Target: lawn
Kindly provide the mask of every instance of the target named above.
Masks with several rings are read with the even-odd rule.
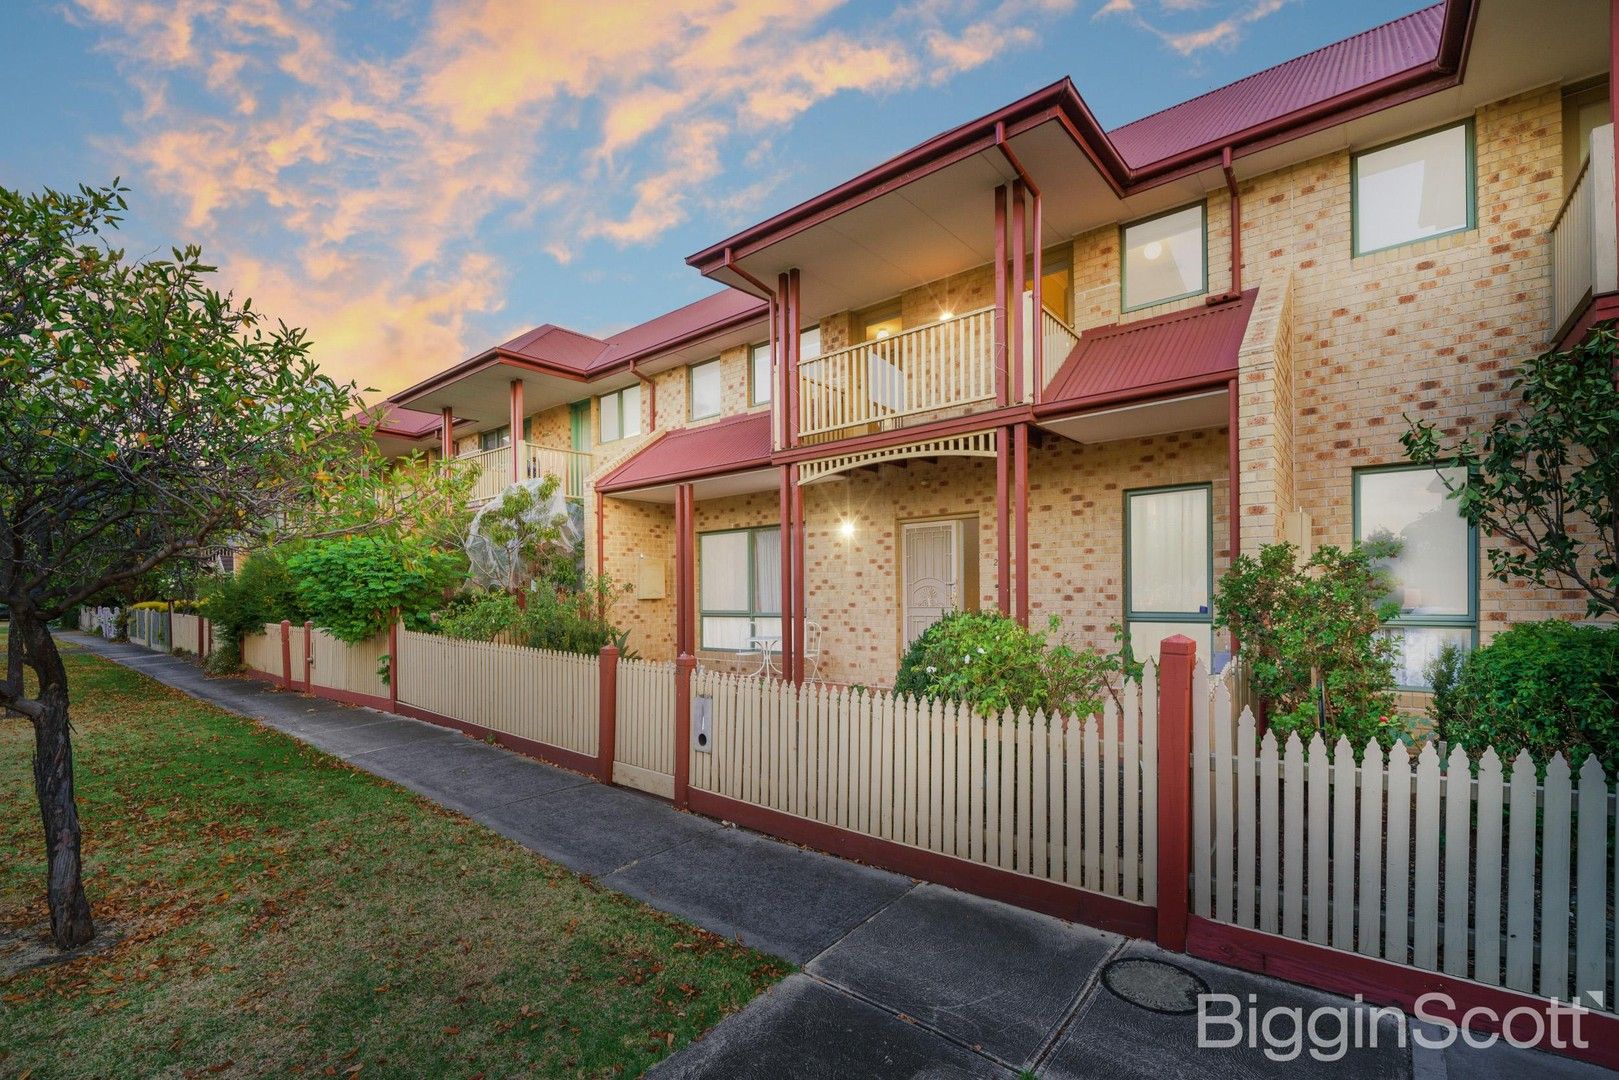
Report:
[[[110,662],[77,652],[70,657],[80,811],[84,822],[86,881],[98,926],[117,943],[97,954],[17,972],[0,980],[0,1076],[382,1076],[635,1075],[740,1007],[787,972],[785,963],[684,924],[546,861],[469,821],[281,735],[197,701]],[[41,842],[31,786],[29,725],[14,718],[0,721],[0,966],[7,934],[41,936],[45,919]]]

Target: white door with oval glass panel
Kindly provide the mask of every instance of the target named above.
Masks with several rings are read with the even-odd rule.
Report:
[[[963,557],[962,521],[909,522],[902,527],[903,565],[902,596],[904,643],[907,647],[929,627],[938,621],[948,612],[962,607]]]

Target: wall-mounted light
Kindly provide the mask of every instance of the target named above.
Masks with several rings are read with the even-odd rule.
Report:
[[[948,321],[954,318],[954,312],[947,310],[940,313],[939,320],[942,321]]]
[[[839,527],[839,531],[842,538],[846,540],[852,539],[855,535],[856,529],[855,523],[850,519],[842,519]]]
[[[1150,261],[1155,261],[1163,254],[1163,247],[1161,241],[1152,241],[1147,244],[1143,250],[1145,257]]]

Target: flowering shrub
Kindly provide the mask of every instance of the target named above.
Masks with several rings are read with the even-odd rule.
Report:
[[[1100,710],[1104,692],[1127,671],[1125,657],[1073,647],[1065,641],[1048,642],[1048,635],[1056,633],[1061,622],[1053,615],[1045,633],[1023,627],[1011,618],[995,612],[957,612],[947,615],[917,638],[903,658],[895,683],[895,693],[965,702],[983,715],[998,715],[1007,709],[1087,716]]]

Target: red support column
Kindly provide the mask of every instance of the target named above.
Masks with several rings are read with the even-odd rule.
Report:
[[[282,687],[290,690],[292,686],[292,679],[290,631],[290,620],[283,620],[280,625],[283,668]]]
[[[1159,668],[1158,738],[1157,873],[1157,944],[1171,952],[1185,951],[1189,911],[1189,862],[1191,850],[1191,801],[1190,786],[1193,671],[1196,663],[1196,643],[1182,635],[1174,635],[1162,641]]]
[[[390,621],[388,632],[388,676],[390,712],[398,712],[400,670],[399,657],[399,623],[398,612],[395,611]]]
[[[678,810],[689,810],[689,783],[691,744],[692,677],[695,666],[695,657],[683,653],[676,659],[676,688],[674,746],[674,803]]]
[[[806,588],[805,519],[802,488],[797,481],[797,464],[791,466],[793,481],[791,486],[794,548],[793,563],[793,629],[794,639],[793,682],[802,685],[805,675],[806,619]]]
[[[1228,568],[1240,552],[1241,531],[1240,441],[1239,379],[1231,378],[1228,388]],[[1230,638],[1231,651],[1234,657],[1239,647],[1239,641],[1234,634]]]
[[[996,484],[997,544],[997,608],[1002,615],[1011,614],[1011,570],[1010,502],[1009,494],[1010,478],[1011,431],[1007,426],[997,431]]]
[[[453,409],[449,406],[444,406],[441,410],[440,435],[440,442],[441,456],[445,459],[454,458],[453,415]]]
[[[1006,250],[1006,186],[996,187],[994,195],[995,247],[995,304],[993,357],[996,401],[998,406],[1007,405],[1007,324],[1008,318]]]
[[[800,380],[799,376],[800,354],[800,324],[802,319],[800,295],[800,276],[798,268],[794,268],[789,272],[783,331],[784,335],[784,353],[787,358],[788,370],[788,384],[786,425],[789,433],[790,446],[798,446],[799,405]]]
[[[1016,545],[1015,552],[1016,573],[1015,604],[1015,617],[1020,624],[1027,627],[1029,619],[1029,587],[1030,581],[1028,509],[1028,424],[1019,424],[1012,429],[1014,444],[1013,464],[1014,472],[1013,483]]]
[[[686,651],[685,578],[688,554],[686,550],[685,509],[685,485],[677,485],[675,491],[674,521],[675,557],[675,649],[678,656]]]
[[[510,384],[509,421],[511,456],[511,481],[515,484],[525,479],[525,460],[523,433],[523,425],[525,412],[524,399],[524,385],[522,379],[511,379]]]
[[[1044,384],[1045,359],[1044,355],[1043,258],[1042,230],[1043,204],[1041,193],[1037,190],[1032,193],[1032,289],[1033,307],[1032,330],[1032,384],[1028,389],[1028,399],[1037,403],[1041,400]]]
[[[1024,342],[1024,284],[1026,269],[1025,236],[1026,227],[1025,214],[1026,193],[1022,180],[1012,182],[1012,219],[1011,265],[1008,312],[1010,326],[1008,336],[1009,346],[1009,403],[1023,401],[1023,377],[1026,348]]]
[[[604,574],[605,558],[604,552],[605,532],[604,509],[604,496],[598,491],[593,491],[592,495],[595,505],[596,551],[596,574],[599,579]]]
[[[603,783],[612,783],[616,748],[617,665],[620,653],[616,646],[608,645],[601,649],[599,655],[599,688],[597,778]]]
[[[781,583],[780,620],[781,628],[778,646],[778,655],[782,678],[790,679],[794,642],[792,614],[794,602],[793,579],[793,549],[791,538],[794,532],[792,518],[792,471],[790,466],[782,465],[779,472],[779,514],[781,525],[780,541]]]
[[[787,395],[786,363],[779,338],[779,318],[776,295],[772,294],[767,301],[768,312],[767,335],[771,366],[772,393],[771,404],[773,449],[784,449],[788,446],[786,405]]]
[[[312,621],[305,620],[303,627],[302,681],[306,692],[313,692],[312,675]]]

